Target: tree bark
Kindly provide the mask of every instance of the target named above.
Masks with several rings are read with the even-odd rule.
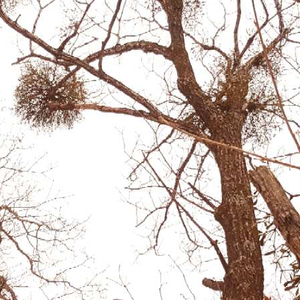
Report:
[[[213,152],[220,171],[222,194],[222,204],[216,209],[215,216],[216,220],[220,222],[225,232],[228,260],[228,268],[225,275],[224,280],[223,300],[261,300],[263,297],[263,271],[262,258],[257,227],[255,218],[249,179],[244,156],[240,153],[230,149],[215,147]],[[227,119],[229,124],[224,123],[222,128],[218,130],[217,136],[227,143],[238,147],[242,147],[241,143],[240,130],[237,122]]]
[[[202,283],[204,286],[216,291],[223,291],[224,289],[224,282],[222,281],[216,281],[208,278],[204,278],[202,282]]]
[[[260,166],[254,170],[249,172],[250,177],[253,184],[260,194],[261,194],[265,201],[274,218],[274,224],[281,234],[290,250],[293,252],[299,263],[300,261],[300,216],[288,198],[285,192],[280,183],[276,178],[270,169],[264,166]]]

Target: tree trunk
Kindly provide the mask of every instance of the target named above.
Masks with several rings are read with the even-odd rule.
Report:
[[[278,229],[285,240],[288,247],[294,254],[300,263],[300,216],[286,195],[284,190],[279,182],[273,174],[269,168],[261,166],[254,170],[249,172],[252,182],[256,188],[260,193],[264,199],[274,218],[274,222],[277,229]]]
[[[215,215],[216,220],[220,222],[225,232],[228,260],[228,267],[224,279],[223,300],[259,300],[263,299],[263,270],[261,250],[259,245],[258,232],[255,218],[249,179],[244,158],[242,154],[229,149],[216,147],[218,148],[212,149],[220,171],[222,192],[222,203],[217,209]],[[225,143],[239,147],[241,147],[240,129],[232,124],[229,127],[224,124],[223,128],[218,128],[218,137]]]

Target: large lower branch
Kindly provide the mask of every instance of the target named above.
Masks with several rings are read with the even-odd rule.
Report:
[[[54,102],[48,102],[47,105],[51,110],[94,110],[99,111],[105,113],[109,113],[125,115],[141,118],[158,123],[159,124],[168,126],[172,128],[188,135],[195,138],[198,142],[203,140],[203,142],[209,140],[203,132],[198,128],[177,119],[165,115],[161,112],[153,114],[144,110],[137,110],[133,108],[119,107],[114,107],[92,103],[79,104],[71,103],[61,103],[53,101]]]
[[[124,44],[118,44],[110,48],[105,49],[103,52],[103,56],[121,55],[122,54],[132,51],[141,51],[145,53],[150,53],[158,55],[162,55],[164,57],[169,60],[170,58],[170,52],[169,48],[158,44],[154,42],[145,41],[141,40],[142,41],[136,41],[128,42]],[[98,52],[93,53],[86,57],[85,61],[90,63],[94,61],[99,58],[100,52],[101,51],[96,51]]]
[[[184,32],[182,21],[182,16],[184,4],[184,0],[159,0],[165,12],[167,17],[171,41],[170,50],[170,59],[174,64],[177,74],[177,83],[179,91],[183,94],[195,110],[197,114],[205,123],[209,124],[216,121],[214,117],[216,113],[215,105],[211,100],[211,99],[201,88],[197,82],[196,78],[185,43]]]
[[[187,124],[183,121],[167,116],[160,112],[159,114],[152,114],[143,110],[137,110],[126,108],[122,108],[105,106],[94,103],[86,104],[73,104],[69,103],[65,104],[61,104],[57,102],[52,102],[48,103],[50,109],[57,110],[70,110],[74,109],[81,110],[96,110],[102,112],[119,114],[128,115],[136,117],[143,118],[155,122],[159,124],[168,126],[192,138],[201,143],[203,143],[208,146],[216,146],[221,147],[225,149],[230,149],[243,154],[244,156],[251,157],[255,158],[259,160],[280,165],[294,169],[300,170],[300,166],[294,165],[260,155],[226,143],[216,141],[210,138],[198,128],[191,126],[191,124]]]
[[[263,166],[259,166],[254,171],[248,171],[253,184],[260,193],[264,199],[274,218],[274,222],[277,229],[278,229],[285,240],[288,247],[294,254],[300,263],[300,216],[288,198],[285,192],[280,183],[269,168]]]

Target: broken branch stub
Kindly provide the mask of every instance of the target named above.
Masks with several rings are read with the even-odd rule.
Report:
[[[300,261],[300,215],[294,207],[291,202],[288,198],[283,188],[280,183],[274,175],[270,169],[264,166],[260,166],[249,172],[250,177],[253,184],[258,191],[264,199],[274,218],[274,224],[281,234],[290,250],[293,252],[299,263]]]

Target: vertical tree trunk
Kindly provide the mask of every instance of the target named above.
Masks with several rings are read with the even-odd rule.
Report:
[[[223,300],[261,300],[263,297],[263,269],[261,251],[259,243],[258,235],[248,175],[244,158],[242,154],[232,150],[223,148],[215,148],[213,150],[219,169],[221,177],[222,197],[222,202],[216,211],[215,216],[222,226],[225,232],[228,260],[228,269],[225,274],[224,283]],[[234,130],[235,126],[231,126],[225,135],[221,134],[223,142],[236,146],[241,148],[241,141],[239,129]],[[221,130],[226,133],[226,126]]]

